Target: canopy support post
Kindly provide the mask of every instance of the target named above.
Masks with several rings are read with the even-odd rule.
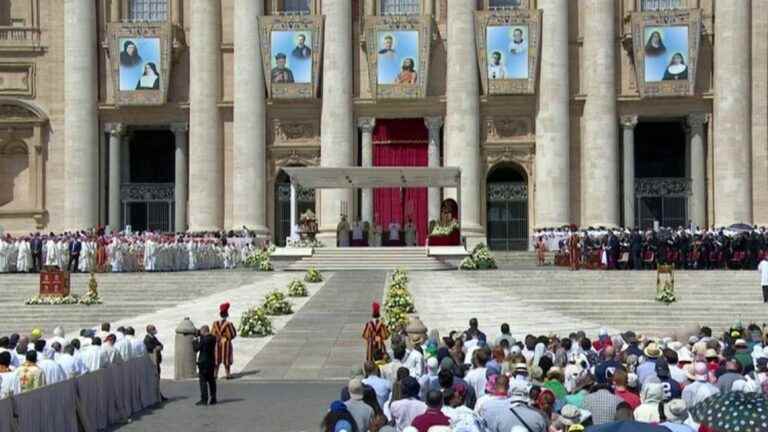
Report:
[[[297,197],[296,184],[291,177],[290,192],[290,237],[293,241],[298,239],[297,220]]]

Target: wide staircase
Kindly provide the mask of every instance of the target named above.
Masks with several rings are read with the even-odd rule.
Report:
[[[366,247],[364,248],[319,248],[315,250],[313,255],[302,259],[289,265],[285,270],[292,271],[305,271],[309,268],[314,268],[322,271],[331,270],[392,270],[400,268],[410,270],[448,270],[454,267],[435,258],[427,256],[425,247]]]
[[[3,318],[0,322],[0,336],[15,332],[28,332],[37,327],[42,329],[46,337],[50,337],[54,327],[62,326],[67,333],[94,326],[103,321],[111,322],[153,312],[244,285],[269,276],[269,274],[250,271],[204,271],[164,273],[120,273],[96,274],[99,294],[103,300],[102,304],[88,306],[80,305],[24,305],[26,299],[39,293],[39,274],[0,274],[0,307],[3,311]],[[88,292],[89,275],[79,273],[71,275],[71,293],[81,296]],[[217,305],[210,306],[214,318]]]
[[[409,287],[416,300],[417,311],[428,327],[433,326],[441,330],[464,329],[470,317],[479,317],[482,328],[496,336],[500,322],[508,322],[515,334],[556,332],[560,333],[584,329],[593,337],[602,326],[618,331],[630,329],[651,335],[666,335],[698,325],[709,325],[716,331],[723,331],[737,322],[762,324],[768,321],[768,305],[763,303],[758,274],[754,271],[679,271],[675,273],[675,289],[678,301],[669,305],[655,301],[656,271],[599,271],[503,270],[490,271],[413,274]]]
[[[545,260],[546,265],[543,268],[536,265],[536,251],[492,251],[492,252],[500,269],[553,269],[559,269],[553,265],[554,261],[554,252],[547,252]]]

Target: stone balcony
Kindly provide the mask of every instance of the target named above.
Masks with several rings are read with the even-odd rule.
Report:
[[[42,40],[40,29],[35,27],[5,26],[0,26],[0,51],[14,51],[31,52],[44,51],[46,47]]]

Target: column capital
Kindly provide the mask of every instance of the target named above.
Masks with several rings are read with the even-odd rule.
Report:
[[[709,115],[706,113],[690,113],[686,118],[686,122],[688,127],[693,131],[699,131],[703,129],[704,124],[709,121]]]
[[[444,122],[442,116],[433,116],[431,117],[425,117],[424,120],[425,125],[429,130],[430,132],[439,130],[439,128],[443,126]]]
[[[359,117],[357,123],[358,127],[365,133],[372,133],[376,123],[376,117]]]
[[[183,133],[189,130],[189,124],[186,122],[178,122],[176,123],[171,123],[170,128],[171,131],[175,134]]]
[[[634,129],[638,122],[638,116],[636,115],[624,115],[620,116],[620,123],[623,129]]]
[[[119,138],[126,134],[126,129],[123,123],[106,123],[105,126],[105,130],[109,133],[111,137],[115,137]]]

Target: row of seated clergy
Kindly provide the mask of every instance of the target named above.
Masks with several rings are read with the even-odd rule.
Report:
[[[384,245],[391,246],[416,246],[417,240],[416,225],[409,219],[404,228],[395,221],[390,223],[385,232],[382,226],[377,224],[372,228],[370,223],[357,221],[353,222],[351,226],[346,222],[346,218],[343,217],[337,228],[338,246],[343,247],[354,245],[355,246],[367,246],[376,247]]]

